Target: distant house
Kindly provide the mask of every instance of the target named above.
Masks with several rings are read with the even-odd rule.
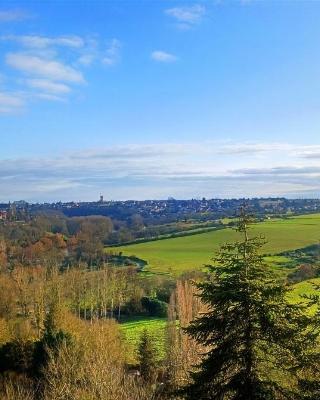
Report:
[[[0,220],[4,221],[7,220],[7,211],[4,210],[0,210]]]

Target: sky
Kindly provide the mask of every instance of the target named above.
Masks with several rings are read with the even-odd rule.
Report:
[[[102,193],[107,200],[141,199],[258,197],[262,196],[319,197],[320,190],[320,1],[268,0],[169,0],[49,0],[6,1],[0,2],[0,201],[26,200],[30,202],[96,200]]]

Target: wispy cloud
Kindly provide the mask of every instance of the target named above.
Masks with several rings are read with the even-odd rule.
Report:
[[[67,101],[65,96],[53,94],[46,92],[37,92],[32,95],[32,99],[41,99],[49,101],[61,102],[64,103]]]
[[[120,50],[122,46],[121,42],[117,39],[114,38],[109,42],[103,58],[102,59],[102,63],[108,66],[110,66],[114,65],[119,62],[120,56]]]
[[[90,66],[94,61],[96,57],[95,55],[90,52],[89,52],[82,54],[77,60],[80,65],[86,66]]]
[[[85,44],[84,40],[80,37],[75,35],[66,36],[50,37],[34,35],[6,35],[1,37],[1,41],[13,41],[19,43],[24,47],[33,48],[43,49],[52,46],[63,46],[73,48],[82,48]]]
[[[47,36],[35,35],[6,35],[0,36],[0,40],[6,43],[10,50],[4,56],[6,65],[14,70],[18,75],[15,80],[11,77],[10,82],[19,90],[24,93],[23,106],[35,100],[58,101],[67,101],[72,94],[75,85],[87,83],[84,74],[84,67],[97,67],[102,64],[110,66],[118,63],[120,59],[121,42],[115,38],[106,42],[107,48],[97,36],[85,37],[74,35]],[[10,109],[18,111],[19,107],[17,106]],[[2,113],[8,108],[2,107]],[[7,94],[15,99],[15,95]],[[13,86],[9,92],[14,91]]]
[[[26,82],[27,85],[32,88],[44,90],[42,91],[57,94],[65,94],[70,93],[71,89],[70,87],[62,83],[58,83],[47,79],[27,79]]]
[[[97,149],[89,149],[44,159],[33,158],[0,160],[0,183],[2,188],[0,200],[5,200],[5,193],[14,194],[15,198],[23,197],[33,200],[78,199],[93,200],[99,192],[108,192],[109,198],[128,198],[128,187],[132,198],[164,198],[171,196],[187,198],[202,195],[209,197],[232,197],[307,194],[320,193],[320,161],[301,158],[297,150],[300,146],[291,143],[291,152],[282,151],[279,142],[277,149],[266,153],[265,158],[253,158],[251,153],[233,153],[227,157],[223,154],[224,142],[208,142],[204,143],[175,143],[143,145],[139,144],[116,146]],[[271,142],[269,148],[276,147]]]
[[[26,19],[30,17],[31,16],[24,11],[19,9],[11,9],[9,10],[0,10],[0,23],[2,22],[6,22],[21,21]]]
[[[316,174],[318,177],[320,174],[320,166],[305,166],[301,167],[293,166],[278,166],[280,167],[260,168],[247,168],[235,170],[231,172],[238,174],[246,175],[275,176],[283,175],[287,176],[306,175],[308,176]]]
[[[223,146],[220,150],[221,154],[258,154],[276,151],[282,151],[286,152],[298,148],[288,143],[230,143],[232,144],[227,144]]]
[[[193,4],[195,5],[187,6],[176,7],[170,8],[165,10],[165,13],[176,21],[176,25],[180,28],[184,29],[188,29],[200,23],[202,19],[206,13],[206,9],[203,5],[197,4]]]
[[[77,83],[83,83],[84,79],[82,73],[74,68],[57,61],[44,59],[37,56],[21,53],[10,53],[6,55],[6,63],[10,66],[25,73],[29,75],[33,75],[40,76],[50,79],[55,80],[67,81]]]
[[[2,92],[0,90],[0,113],[9,113],[17,111],[21,109],[25,104],[25,102],[22,96],[18,94]]]
[[[303,158],[320,158],[320,145],[297,145],[289,143],[276,142],[270,143],[263,143],[247,142],[249,143],[243,142],[245,143],[232,143],[223,145],[219,150],[220,154],[227,155],[245,155],[252,156],[261,155],[269,153],[281,153],[287,155],[295,156]]]
[[[158,50],[151,52],[151,58],[155,61],[165,63],[171,63],[176,61],[177,59],[178,58],[174,55],[170,53],[164,51]]]
[[[301,157],[308,159],[320,160],[320,146],[312,146],[312,148],[308,148],[301,152]]]

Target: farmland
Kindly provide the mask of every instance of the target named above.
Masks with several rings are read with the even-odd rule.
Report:
[[[186,271],[203,268],[205,264],[209,263],[214,253],[222,243],[235,240],[239,237],[238,233],[230,228],[227,228],[215,231],[203,233],[191,236],[168,239],[118,247],[116,249],[125,255],[129,256],[133,255],[149,262],[145,270],[149,272],[164,273],[170,273],[174,275],[178,275]],[[275,255],[285,251],[303,248],[309,245],[318,243],[320,238],[320,214],[311,214],[281,219],[271,219],[267,221],[255,224],[251,230],[251,235],[262,234],[267,240],[264,250],[264,254]]]

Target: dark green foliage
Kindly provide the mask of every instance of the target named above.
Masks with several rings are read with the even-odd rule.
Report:
[[[53,354],[57,354],[62,345],[65,344],[71,345],[72,342],[72,338],[70,334],[66,333],[61,330],[57,331],[58,332],[45,333],[43,337],[40,341],[36,342],[35,346],[33,362],[33,369],[35,374],[42,377],[43,370],[47,364],[49,360],[49,351],[53,351]]]
[[[122,316],[127,315],[127,316],[140,315],[144,314],[144,309],[141,303],[141,302],[140,298],[132,298],[127,302],[126,302],[124,306],[122,308]]]
[[[35,346],[34,342],[30,341],[20,341],[16,340],[16,341],[5,343],[0,349],[0,372],[12,371],[20,373],[30,373],[32,369],[33,364],[34,350]]]
[[[300,386],[301,390],[304,395],[303,399],[306,400],[313,400],[320,399],[320,389],[319,370],[319,360],[317,367],[315,364],[317,371],[310,371],[311,375],[312,373],[313,379],[310,378],[306,380],[301,380],[300,382]],[[314,373],[317,372],[316,374]]]
[[[56,353],[63,344],[71,345],[72,341],[71,335],[61,330],[57,329],[56,322],[56,306],[52,306],[49,311],[45,323],[45,329],[42,338],[37,342],[16,340],[5,344],[0,348],[0,372],[13,371],[19,373],[25,373],[31,376],[42,376],[43,369],[46,365],[49,359],[49,351]]]
[[[57,315],[58,309],[56,304],[52,304],[46,317],[45,323],[45,327],[42,338],[37,342],[30,341],[14,340],[3,345],[0,349],[0,372],[11,371],[21,373],[25,373],[31,376],[41,376],[43,368],[46,366],[49,358],[49,350],[54,353],[58,351],[62,344],[71,344],[72,340],[71,335],[57,328]]]
[[[170,301],[170,297],[174,289],[175,289],[176,284],[177,283],[173,280],[166,279],[168,280],[163,280],[156,290],[156,295],[157,299],[168,304]]]
[[[155,298],[143,297],[141,300],[142,305],[147,312],[148,312],[150,316],[159,317],[165,317],[167,316],[167,312],[168,304]]]
[[[316,244],[309,245],[303,248],[300,248],[293,250],[283,252],[280,254],[293,260],[296,265],[302,264],[310,264],[314,265],[320,261],[320,243]]]
[[[146,329],[142,333],[139,345],[138,352],[138,356],[140,368],[141,377],[146,381],[150,382],[155,379],[157,362],[156,361],[157,354],[154,342]]]
[[[308,361],[303,374],[299,382],[301,390],[304,394],[303,399],[307,400],[311,400],[320,399],[320,355],[318,350],[319,346],[320,328],[320,285],[313,283],[316,294],[305,294],[301,297],[310,304],[316,307],[314,313],[312,313],[313,324],[312,329],[313,334],[316,339],[314,342],[314,351],[309,354]]]
[[[288,290],[283,283],[280,283],[263,260],[260,250],[266,241],[260,237],[249,238],[248,233],[249,218],[243,213],[239,220],[237,230],[242,233],[244,240],[223,245],[215,260],[215,266],[211,267],[211,279],[198,285],[201,299],[208,307],[208,312],[200,316],[186,329],[187,333],[207,349],[202,362],[191,375],[192,383],[183,390],[186,399],[249,400],[302,399],[303,395],[299,387],[299,377],[308,364],[308,355],[312,350],[315,338],[304,306],[288,304],[286,297]]]
[[[72,345],[72,338],[70,334],[61,330],[57,328],[57,322],[58,306],[56,302],[51,305],[45,321],[45,327],[43,335],[40,341],[36,342],[35,346],[33,362],[33,370],[36,375],[41,376],[45,367],[49,360],[49,352],[53,352],[51,353],[56,355],[63,344]]]

